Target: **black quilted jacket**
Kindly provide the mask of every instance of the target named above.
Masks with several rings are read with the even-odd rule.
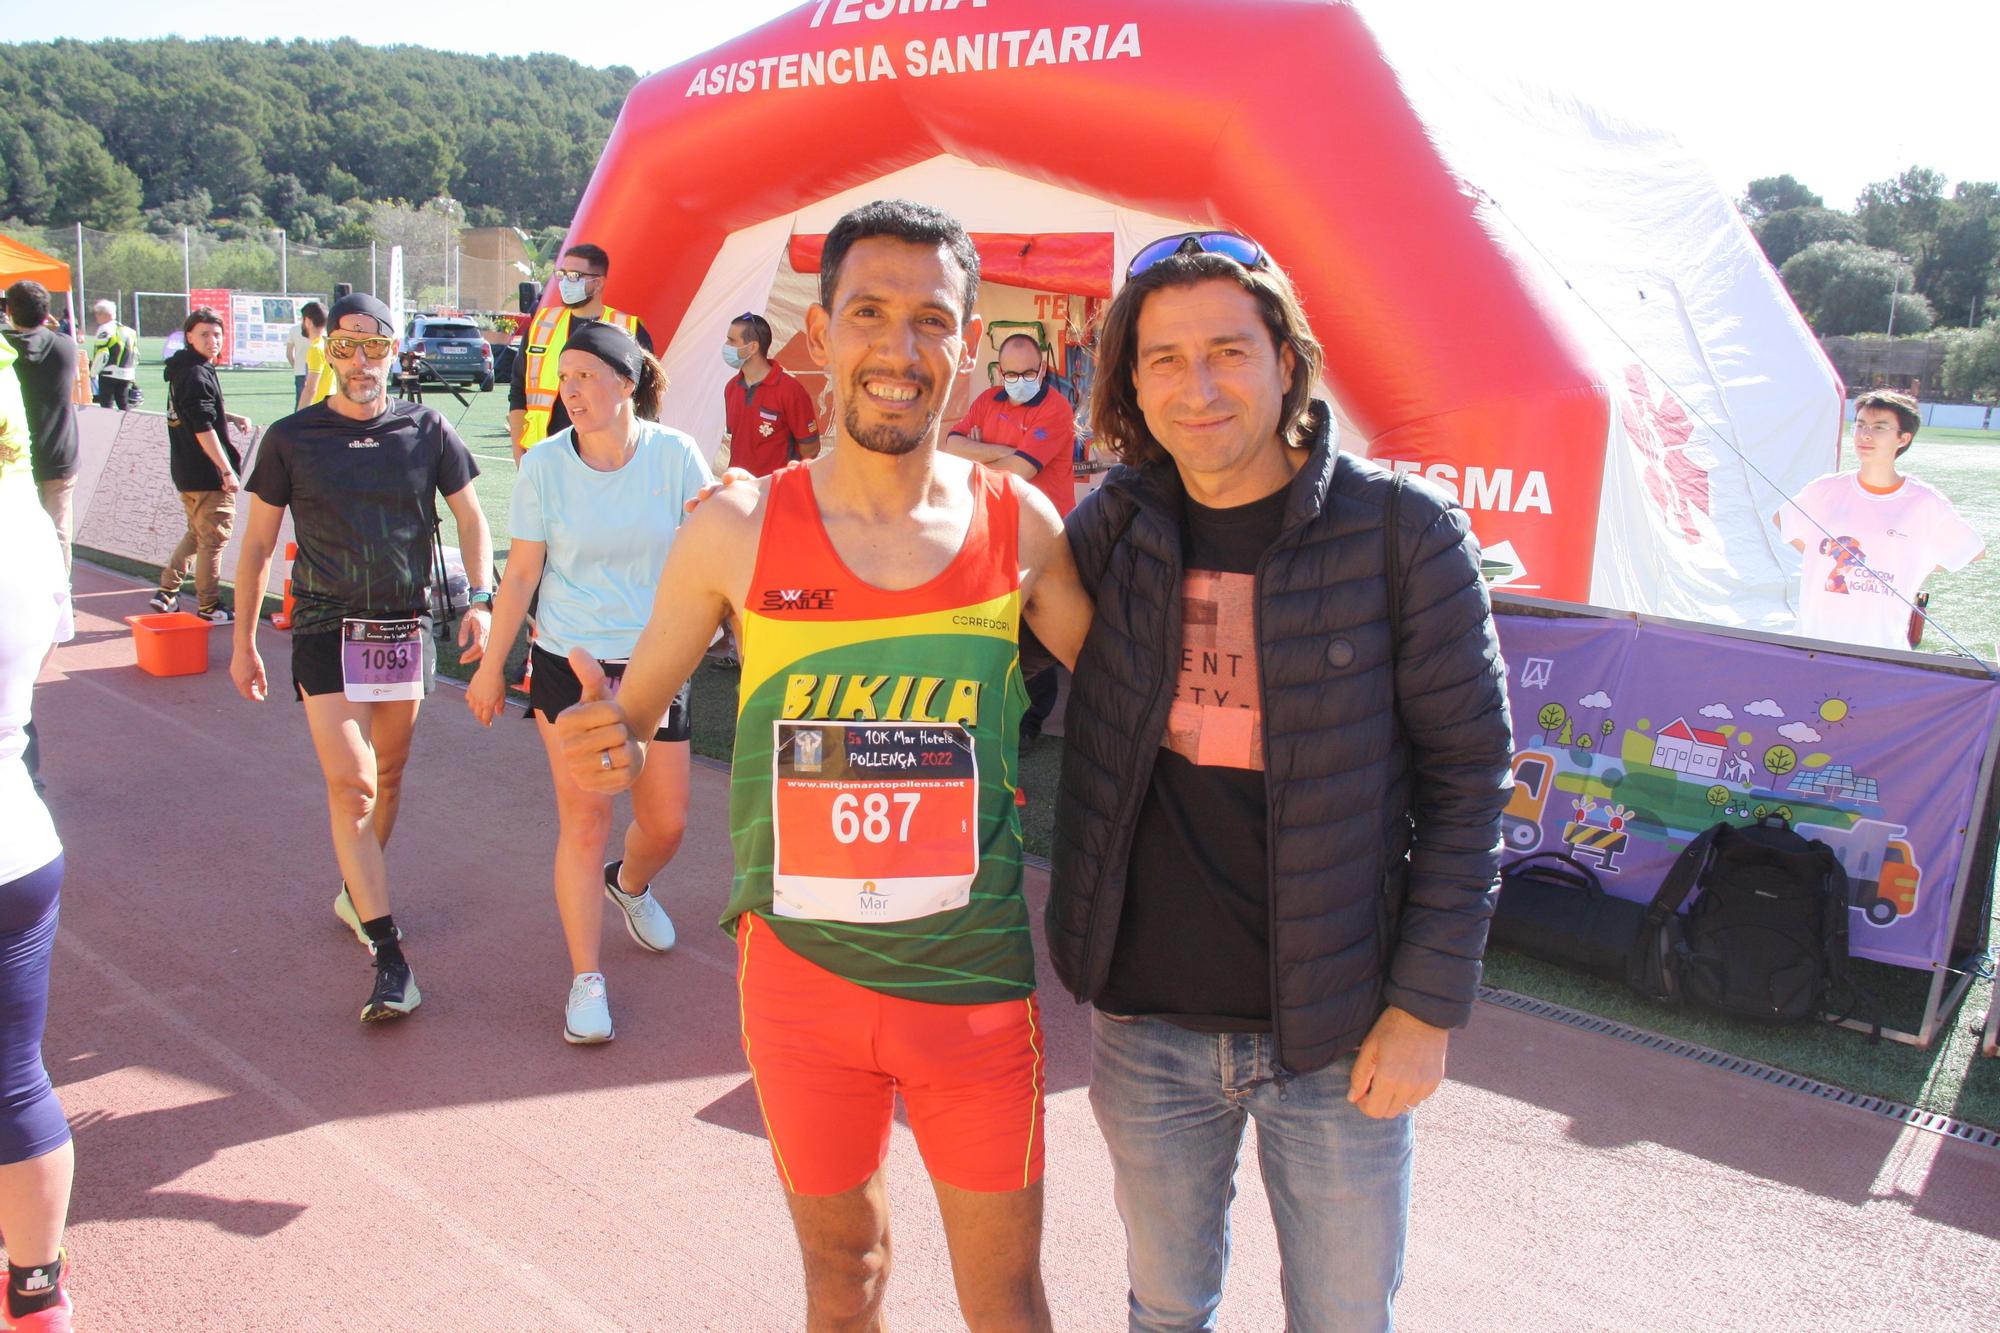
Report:
[[[1391,653],[1384,523],[1391,473],[1332,447],[1324,406],[1315,404],[1313,447],[1292,483],[1282,534],[1256,571],[1256,627],[1265,733],[1273,1003],[1278,1062],[1294,1073],[1311,1072],[1356,1049],[1386,1003],[1443,1028],[1465,1025],[1477,990],[1499,865],[1499,816],[1507,795],[1511,739],[1502,660],[1465,513],[1419,482],[1407,484],[1399,506],[1403,610],[1400,641]],[[1134,829],[1165,728],[1181,644],[1182,486],[1170,462],[1115,470],[1067,521],[1069,542],[1096,609],[1068,702],[1046,933],[1056,973],[1078,1000],[1094,1000],[1105,983],[1118,930]]]

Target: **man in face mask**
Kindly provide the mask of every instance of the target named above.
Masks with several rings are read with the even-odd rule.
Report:
[[[1073,453],[1076,430],[1074,412],[1066,397],[1053,388],[1036,339],[1018,332],[1001,342],[997,360],[999,386],[978,396],[944,442],[944,450],[994,469],[1012,472],[1031,482],[1051,500],[1065,519],[1075,506]],[[1060,668],[1049,665],[1026,679],[1031,704],[1021,723],[1021,746],[1024,751],[1036,742],[1060,694]]]
[[[598,320],[615,325],[633,336],[649,352],[654,344],[639,318],[606,305],[603,294],[610,264],[608,253],[595,244],[581,243],[568,247],[554,272],[553,292],[557,300],[543,304],[531,321],[520,356],[516,356],[509,391],[509,426],[516,465],[527,449],[570,425],[567,411],[558,394],[557,365],[571,329],[578,320]]]
[[[814,402],[802,385],[769,358],[774,334],[767,319],[748,312],[731,322],[722,353],[725,363],[740,372],[725,385],[725,415],[729,449],[728,466],[741,468],[760,478],[796,459],[810,459],[818,455],[819,439]]]
[[[1052,501],[1065,518],[1075,506],[1073,455],[1076,428],[1074,414],[1068,400],[1052,387],[1037,341],[1028,335],[1016,333],[1002,342],[998,356],[999,386],[978,396],[945,442],[946,451],[998,469],[1013,472],[1030,481]]]

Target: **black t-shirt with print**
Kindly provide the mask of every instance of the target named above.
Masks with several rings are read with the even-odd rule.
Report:
[[[295,603],[294,635],[335,630],[344,616],[397,617],[421,610],[432,575],[436,497],[457,494],[479,474],[472,456],[451,426],[434,408],[393,401],[383,413],[365,422],[343,417],[324,401],[273,423],[265,433],[247,487],[270,505],[291,507],[298,551],[292,574]]]
[[[1261,697],[1255,639],[1254,570],[1282,530],[1288,487],[1263,499],[1225,510],[1184,502],[1183,652],[1174,704],[1135,832],[1114,955],[1098,1007],[1112,1014],[1156,1016],[1202,1032],[1266,1032],[1271,1027],[1270,897]]]

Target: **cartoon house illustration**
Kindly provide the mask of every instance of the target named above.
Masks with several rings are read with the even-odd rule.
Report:
[[[1678,717],[1658,734],[1651,762],[1652,766],[1682,772],[1698,778],[1715,778],[1726,750],[1726,738],[1717,732],[1691,727],[1683,717]]]

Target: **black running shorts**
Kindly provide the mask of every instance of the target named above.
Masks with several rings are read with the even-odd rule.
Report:
[[[580,701],[581,687],[567,659],[548,652],[537,645],[531,648],[530,710],[553,722],[561,711]],[[657,741],[686,742],[691,739],[690,688],[685,684],[672,702],[655,735]]]
[[[292,635],[292,673],[296,697],[302,700],[309,696],[343,693],[344,687],[340,649],[342,638],[339,628]],[[424,646],[424,692],[427,697],[435,687],[436,661],[435,640],[431,632],[431,620],[423,618],[421,640]]]

